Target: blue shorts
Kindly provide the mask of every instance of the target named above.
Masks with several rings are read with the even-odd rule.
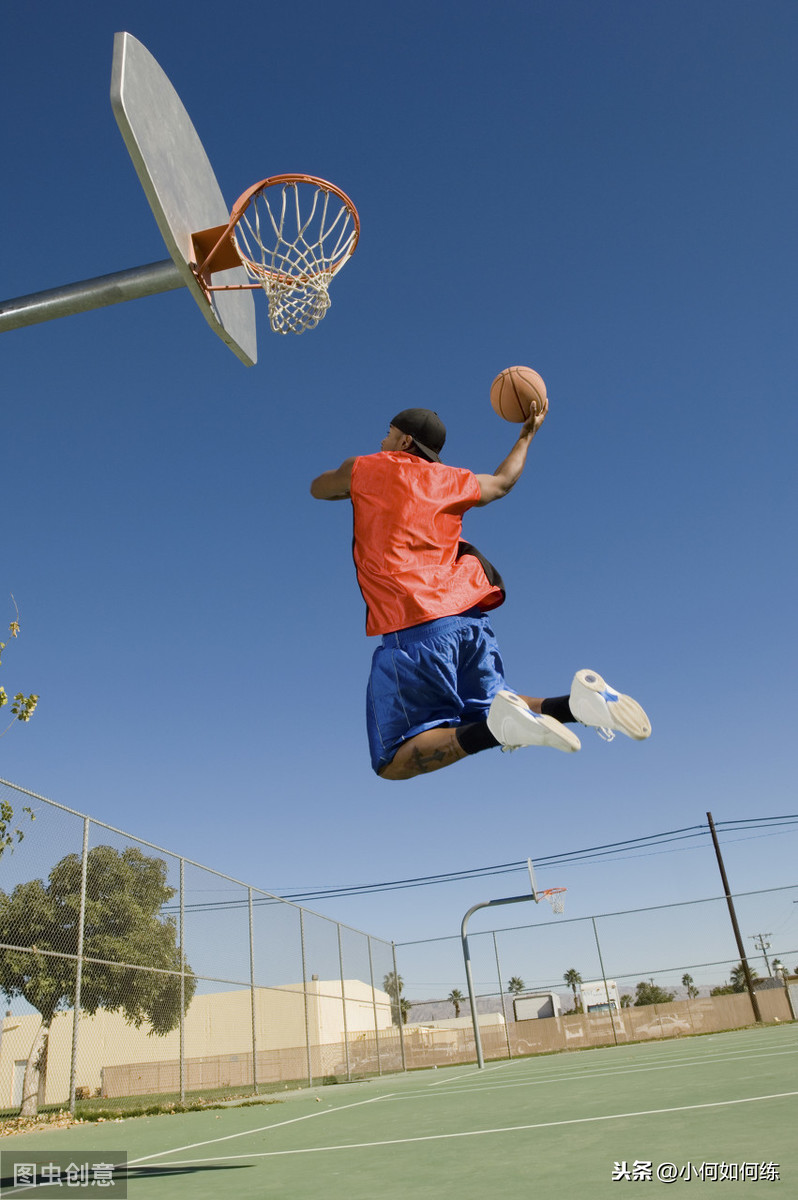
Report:
[[[485,720],[494,695],[505,686],[504,669],[499,648],[487,617],[478,609],[468,613],[439,619],[383,636],[382,643],[374,653],[367,694],[367,727],[372,766],[377,773],[390,762],[401,744],[421,732],[439,726],[455,726]]]

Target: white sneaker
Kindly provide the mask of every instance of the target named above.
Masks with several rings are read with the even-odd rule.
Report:
[[[569,701],[573,714],[580,723],[597,728],[601,736],[608,741],[614,740],[615,731],[619,731],[636,740],[644,740],[651,735],[651,724],[644,710],[634,699],[611,688],[600,675],[588,669],[577,671],[573,681]]]
[[[578,751],[581,745],[579,739],[563,724],[552,717],[534,714],[520,697],[508,691],[500,691],[494,698],[489,711],[487,720],[488,728],[501,744],[503,750],[509,751],[528,746],[547,746],[567,752]]]

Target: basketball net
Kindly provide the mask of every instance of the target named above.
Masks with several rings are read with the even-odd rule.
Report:
[[[545,889],[538,893],[541,898],[545,898],[551,906],[553,913],[559,915],[564,912],[566,888],[550,888]]]
[[[318,325],[330,307],[329,286],[332,279],[354,253],[359,234],[358,214],[349,198],[335,186],[314,176],[275,176],[254,186],[237,201],[231,214],[232,240],[247,274],[266,293],[271,327],[277,333],[301,333]]]

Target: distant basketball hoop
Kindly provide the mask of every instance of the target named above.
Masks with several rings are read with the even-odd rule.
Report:
[[[463,950],[465,972],[472,1017],[477,1064],[480,1069],[484,1068],[484,1061],[477,1009],[476,996],[474,990],[471,962],[467,933],[467,926],[472,915],[480,909],[532,901],[538,904],[543,897],[549,902],[554,913],[561,914],[564,910],[565,888],[537,889],[535,871],[531,859],[526,859],[531,889],[529,894],[502,898],[479,903],[471,907],[461,921],[461,939]]]
[[[566,888],[560,887],[544,889],[538,888],[533,864],[531,859],[527,859],[527,866],[530,882],[532,897],[536,903],[540,903],[541,899],[546,899],[551,906],[553,913],[559,915],[564,912]]]
[[[550,888],[537,892],[536,899],[539,903],[539,900],[545,898],[551,906],[553,913],[559,915],[564,913],[566,888]]]

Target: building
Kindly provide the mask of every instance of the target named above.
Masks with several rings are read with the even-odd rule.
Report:
[[[341,980],[313,980],[306,984],[254,989],[244,988],[195,996],[186,1012],[183,1034],[183,1057],[189,1068],[186,1077],[187,1090],[238,1085],[252,1080],[253,1040],[257,1056],[259,1080],[278,1070],[278,1078],[300,1078],[310,1070],[319,1075],[325,1068],[321,1047],[332,1047],[331,1056],[341,1059],[345,1032],[350,1042],[392,1028],[390,996],[358,980],[345,980],[343,1002]],[[75,1082],[79,1095],[128,1095],[180,1090],[181,1037],[179,1028],[164,1036],[153,1036],[146,1025],[138,1028],[127,1022],[121,1013],[99,1009],[95,1015],[80,1014]],[[26,1063],[41,1021],[38,1013],[4,1018],[0,1048],[0,1108],[19,1107]],[[73,1034],[73,1010],[57,1013],[50,1029],[45,1093],[38,1099],[41,1105],[64,1104],[69,1100]]]
[[[599,980],[579,983],[579,990],[583,1013],[616,1011],[620,1011],[620,997],[617,984],[614,980]]]
[[[551,990],[545,992],[533,993],[517,996],[514,1000],[514,1015],[516,1021],[557,1017],[561,1016],[561,1003],[560,996]]]

